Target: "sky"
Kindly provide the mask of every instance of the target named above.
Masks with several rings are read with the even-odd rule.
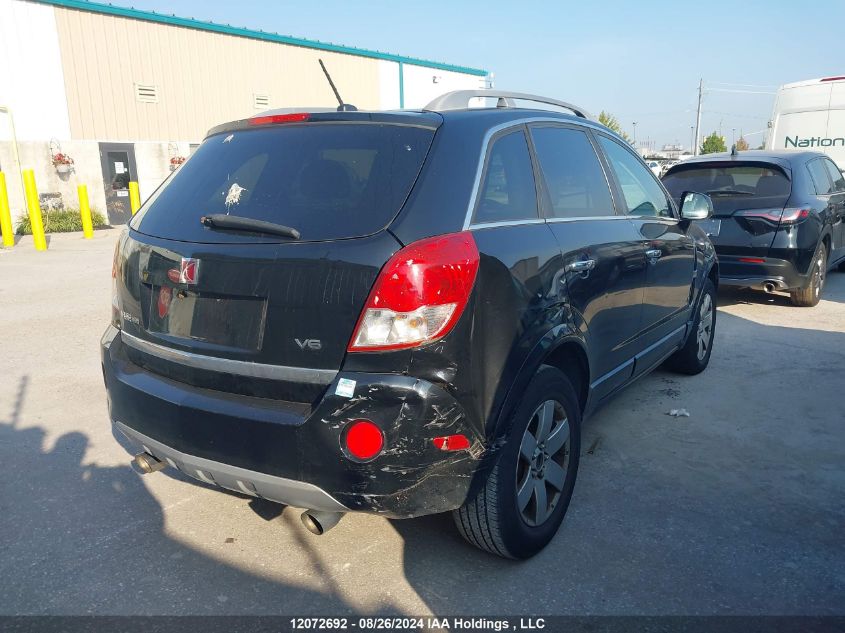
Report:
[[[776,87],[784,83],[845,73],[845,61],[836,35],[838,26],[845,23],[845,1],[743,0],[604,0],[600,2],[569,2],[428,0],[424,3],[380,0],[290,2],[282,0],[110,0],[115,4],[376,50],[484,69],[494,74],[495,88],[540,94],[575,103],[596,115],[603,109],[615,115],[626,132],[641,142],[652,141],[658,149],[667,142],[690,146],[700,78],[705,82],[701,134],[721,130],[729,146],[742,132],[753,148],[761,143],[772,108]]]

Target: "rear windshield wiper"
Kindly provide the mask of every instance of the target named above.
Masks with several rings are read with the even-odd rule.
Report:
[[[755,194],[752,192],[744,191],[729,189],[720,189],[716,190],[708,191],[707,194],[711,196],[718,195],[740,195],[738,196],[746,195],[751,196]]]
[[[300,239],[301,235],[299,231],[293,228],[279,224],[245,217],[222,214],[213,214],[200,217],[200,222],[205,226],[210,228],[248,231],[274,235],[278,235],[291,238],[296,240]]]

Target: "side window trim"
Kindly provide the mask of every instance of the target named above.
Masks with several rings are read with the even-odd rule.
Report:
[[[674,201],[666,188],[642,160],[640,156],[623,145],[616,139],[611,136],[595,130],[594,134],[599,135],[618,145],[641,162],[648,175],[656,182],[666,198],[672,217],[649,215],[632,215],[622,194],[621,186],[609,160],[602,151],[602,156],[607,163],[616,185],[620,199],[620,208],[624,210],[624,216],[634,218],[646,218],[654,220],[658,220],[671,221],[675,222],[679,221],[679,213]]]
[[[535,166],[535,160],[533,152],[533,146],[527,133],[527,125],[523,122],[514,122],[514,124],[498,129],[487,139],[482,169],[479,176],[474,184],[474,190],[472,196],[472,207],[468,219],[468,223],[464,225],[464,230],[475,228],[482,228],[490,226],[501,226],[536,223],[540,223],[544,221],[540,214],[540,203]],[[486,179],[490,163],[490,158],[496,142],[501,138],[515,132],[521,132],[525,141],[528,150],[531,168],[534,179],[535,195],[535,217],[493,222],[476,222],[476,215],[482,199],[482,189]]]
[[[527,125],[528,138],[535,167],[535,179],[542,192],[538,191],[538,197],[540,217],[548,222],[556,222],[587,219],[606,219],[610,217],[624,216],[620,211],[619,200],[614,181],[612,182],[600,148],[593,136],[593,132],[589,127],[565,123],[559,123],[551,121],[542,121]],[[613,214],[609,216],[605,215],[587,216],[575,218],[559,218],[552,215],[551,202],[547,183],[537,156],[531,131],[540,128],[560,128],[576,130],[585,134],[594,152],[602,170],[606,183],[610,192],[613,205]]]

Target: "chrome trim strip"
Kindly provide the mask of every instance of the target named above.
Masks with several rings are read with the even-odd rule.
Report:
[[[687,325],[685,324],[666,335],[639,353],[634,358],[635,360],[639,360],[657,348],[663,345],[672,338],[676,336],[678,333],[686,330]]]
[[[595,389],[599,385],[620,372],[629,367],[633,364],[635,359],[631,358],[607,373],[596,380],[590,385],[590,389]]]
[[[336,512],[344,512],[349,509],[321,488],[313,484],[250,470],[184,453],[147,436],[115,419],[114,424],[130,440],[141,445],[146,451],[176,467],[181,471],[197,479],[228,489],[306,509]]]
[[[529,220],[516,220],[510,221],[490,222],[473,224],[469,227],[472,229],[481,229],[508,226],[528,225],[545,223],[545,219],[533,219]]]
[[[256,378],[290,381],[310,384],[327,385],[333,381],[338,371],[333,370],[305,368],[266,364],[207,356],[174,349],[144,340],[124,332],[120,333],[122,341],[129,346],[139,351],[176,363],[194,368]]]
[[[500,131],[514,127],[520,127],[527,124],[541,122],[563,124],[578,127],[585,127],[598,130],[608,130],[605,127],[587,120],[569,120],[552,117],[537,116],[511,120],[491,128],[486,132],[482,142],[482,146],[472,190],[462,230],[485,226],[495,226],[501,224],[497,223],[472,224],[472,216],[476,203],[480,186],[480,182],[489,145],[491,138]],[[514,224],[535,223],[535,219],[521,222],[515,220]],[[541,217],[540,222],[545,221]]]
[[[623,220],[631,219],[629,216],[619,215],[613,215],[611,216],[586,216],[566,218],[546,218],[546,223],[559,223],[581,221],[590,221]]]

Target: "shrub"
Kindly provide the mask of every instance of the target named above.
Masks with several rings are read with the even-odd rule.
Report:
[[[83,231],[79,209],[70,209],[56,210],[42,213],[45,233],[55,233]],[[30,219],[28,214],[19,219],[16,228],[16,233],[20,235],[28,235],[32,234]],[[91,209],[92,223],[95,229],[109,228],[104,215],[97,210]]]

